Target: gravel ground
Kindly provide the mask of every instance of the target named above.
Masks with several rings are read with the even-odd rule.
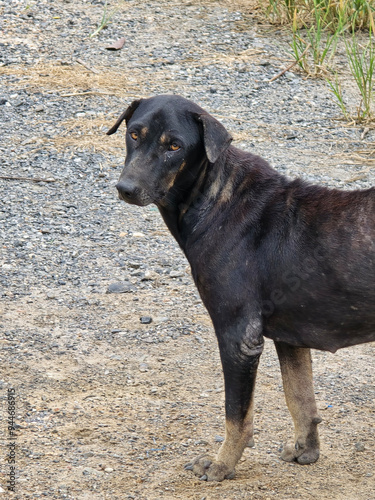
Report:
[[[195,289],[186,262],[154,207],[134,208],[119,202],[114,189],[124,157],[123,132],[108,138],[104,133],[132,99],[162,93],[179,93],[197,102],[221,120],[234,135],[237,145],[266,157],[280,172],[330,186],[363,188],[375,185],[374,158],[375,133],[338,121],[338,111],[323,81],[305,79],[296,70],[269,84],[268,80],[291,61],[285,32],[257,23],[246,1],[125,1],[107,29],[90,38],[103,12],[104,1],[4,1],[0,2],[3,30],[0,34],[1,197],[0,214],[1,251],[0,256],[1,405],[0,439],[3,445],[0,476],[0,497],[17,499],[40,498],[63,499],[328,499],[370,500],[375,498],[374,384],[375,344],[362,345],[335,354],[314,352],[316,394],[321,415],[322,457],[317,464],[302,467],[279,460],[280,445],[292,435],[291,421],[284,400],[274,346],[268,341],[262,358],[256,396],[256,448],[245,451],[234,480],[216,484],[200,482],[182,467],[195,456],[219,448],[224,426],[224,392],[219,356],[212,327]],[[17,435],[12,437],[7,427],[8,389],[15,389]],[[11,467],[7,464],[11,442],[16,441],[16,492],[6,492]],[[105,47],[125,36],[124,49],[110,52]]]

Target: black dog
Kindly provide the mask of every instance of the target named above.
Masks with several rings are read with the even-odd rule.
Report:
[[[120,198],[127,202],[141,206],[155,203],[168,227],[188,259],[196,285],[211,317],[218,340],[225,382],[226,436],[216,459],[199,457],[186,467],[204,479],[220,481],[234,476],[234,469],[245,448],[253,440],[253,394],[258,363],[263,347],[263,336],[274,340],[279,358],[287,403],[295,424],[295,443],[284,448],[282,459],[304,464],[315,462],[319,456],[319,441],[317,425],[321,420],[317,412],[313,389],[310,348],[334,352],[340,348],[375,340],[375,189],[348,192],[309,185],[300,180],[289,180],[280,175],[259,157],[231,146],[231,136],[219,122],[197,105],[181,97],[164,95],[133,102],[106,134],[114,134],[123,120],[127,123],[125,166],[117,186]]]

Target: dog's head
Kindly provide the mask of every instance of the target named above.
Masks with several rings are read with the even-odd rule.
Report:
[[[175,198],[192,186],[201,166],[204,162],[215,163],[223,152],[227,149],[232,139],[223,125],[197,105],[179,96],[164,95],[135,101],[124,111],[115,124],[106,134],[114,134],[124,119],[127,125],[125,165],[117,186],[120,198],[129,203],[143,206],[153,203],[161,205],[168,204],[167,199]]]

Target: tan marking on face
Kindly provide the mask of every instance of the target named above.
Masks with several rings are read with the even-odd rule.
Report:
[[[186,165],[186,161],[183,161],[180,166],[176,175],[176,178],[178,174],[183,170]]]
[[[168,140],[168,138],[166,134],[164,133],[163,133],[160,138],[160,143],[164,145],[167,144]]]
[[[177,177],[182,171],[186,165],[186,163],[187,162],[183,161],[180,166],[177,172],[175,173],[170,173],[166,178],[166,182],[168,190],[170,190],[173,186]]]
[[[176,178],[176,174],[174,173],[170,173],[166,176],[165,180],[168,191],[169,190],[173,187]]]
[[[145,138],[148,132],[148,126],[147,128],[146,126],[142,128],[140,132],[141,137],[144,138]]]

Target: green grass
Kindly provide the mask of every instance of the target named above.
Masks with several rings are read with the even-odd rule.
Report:
[[[264,10],[271,21],[278,24],[290,24],[297,16],[299,23],[306,25],[310,25],[314,23],[315,11],[318,8],[320,12],[323,24],[330,26],[330,29],[336,32],[338,28],[352,29],[354,23],[355,29],[369,29],[371,21],[371,13],[375,10],[374,0],[267,0],[259,0],[260,6]]]
[[[331,29],[331,22],[328,22],[327,16],[327,12],[322,5],[322,0],[313,0],[314,8],[312,14],[312,21],[303,23],[303,28],[299,28],[299,23],[297,17],[297,11],[295,10],[292,24],[293,38],[291,44],[293,53],[299,65],[307,74],[315,76],[324,73],[335,53],[338,37],[342,30],[341,26],[335,30]],[[301,55],[308,44],[310,48],[309,51],[310,59],[307,55],[301,58]]]
[[[350,70],[354,78],[361,97],[357,112],[356,121],[360,122],[373,119],[372,106],[374,101],[375,57],[375,49],[370,28],[368,42],[362,47],[353,33],[351,41],[345,41],[346,49]]]
[[[346,120],[350,121],[351,117],[346,105],[344,101],[344,98],[340,81],[339,81],[337,73],[335,75],[335,80],[334,82],[328,78],[326,80],[330,88],[330,89],[336,98],[337,99],[336,103],[340,108]]]
[[[106,0],[103,11],[102,17],[100,22],[97,27],[97,28],[94,32],[90,34],[90,38],[91,38],[97,35],[102,30],[107,27],[119,10],[119,6],[110,11],[108,8],[107,0]]]
[[[276,24],[289,25],[292,37],[290,45],[292,54],[301,70],[309,76],[323,76],[326,80],[345,119],[360,123],[374,120],[374,115],[375,53],[374,41],[372,35],[375,31],[374,17],[375,13],[375,0],[259,0],[261,7],[271,21]],[[344,44],[348,67],[355,82],[359,102],[354,112],[345,103],[345,98],[335,65],[335,54],[337,46],[340,42]]]

